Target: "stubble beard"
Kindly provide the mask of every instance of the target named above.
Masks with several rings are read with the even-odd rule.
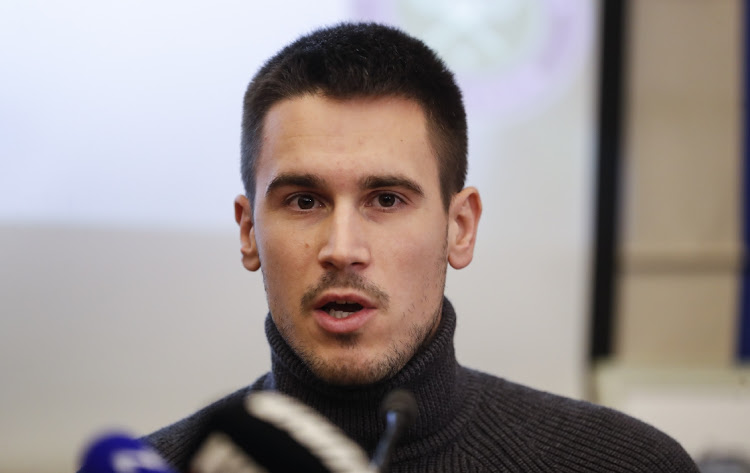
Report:
[[[315,352],[314,348],[290,340],[289,344],[315,375],[319,378],[329,383],[339,385],[368,385],[395,376],[413,357],[424,346],[430,341],[439,322],[440,318],[442,303],[434,310],[428,323],[421,324],[413,323],[408,329],[410,336],[404,340],[394,341],[379,353],[365,357],[360,353],[359,334],[349,334],[338,337],[339,348],[348,352],[332,360],[326,359]],[[408,314],[401,314],[400,317],[408,317]]]
[[[282,337],[315,376],[326,382],[337,385],[362,385],[371,384],[395,376],[433,337],[441,320],[442,302],[447,270],[447,230],[445,246],[429,277],[434,281],[433,288],[440,287],[431,316],[424,323],[413,322],[407,329],[410,335],[404,339],[393,340],[383,351],[372,356],[362,357],[360,344],[361,334],[356,333],[335,335],[335,339],[341,349],[348,352],[331,360],[322,356],[311,346],[298,336],[294,326],[294,313],[282,313],[272,317]],[[303,297],[300,305],[304,308],[306,303],[314,299],[317,294],[331,287],[342,289],[348,288],[360,290],[387,308],[388,304],[388,296],[384,291],[355,273],[330,272],[326,274],[318,284],[308,289]],[[413,304],[400,314],[391,316],[407,319],[414,316],[415,305]],[[432,291],[424,291],[422,304],[427,304]],[[269,306],[273,307],[264,272],[264,284],[269,300]]]

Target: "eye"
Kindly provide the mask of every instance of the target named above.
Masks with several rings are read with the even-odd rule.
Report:
[[[395,210],[405,204],[405,200],[396,193],[383,191],[371,197],[368,205],[377,209],[384,210]]]
[[[391,207],[395,205],[398,201],[398,197],[393,194],[384,193],[378,195],[377,199],[378,203],[381,207]]]
[[[318,204],[316,198],[309,194],[299,194],[294,196],[289,200],[289,204],[298,209],[303,210],[309,210],[315,208]]]

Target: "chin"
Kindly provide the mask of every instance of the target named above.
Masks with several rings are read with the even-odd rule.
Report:
[[[311,359],[307,358],[306,361],[312,372],[319,378],[328,383],[338,385],[363,385],[372,384],[394,376],[405,365],[399,360],[383,356],[379,359],[353,360],[344,354],[343,359],[334,357],[326,360],[318,358]]]
[[[356,371],[341,369],[333,369],[331,370],[318,371],[313,370],[317,377],[329,384],[343,386],[363,386],[373,384],[390,377],[394,374],[388,374],[368,372]]]

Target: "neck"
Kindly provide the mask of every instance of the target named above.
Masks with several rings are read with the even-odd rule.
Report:
[[[266,330],[272,353],[272,372],[266,379],[264,388],[277,390],[297,398],[320,412],[371,453],[384,428],[385,424],[379,412],[380,403],[387,394],[397,388],[409,390],[415,396],[420,413],[412,427],[407,431],[404,443],[425,438],[441,430],[457,412],[456,406],[461,396],[456,381],[458,365],[454,356],[453,342],[456,320],[455,313],[450,303],[445,298],[439,325],[433,337],[395,376],[372,384],[360,386],[340,386],[326,383],[315,376],[283,339],[269,316],[266,321]]]

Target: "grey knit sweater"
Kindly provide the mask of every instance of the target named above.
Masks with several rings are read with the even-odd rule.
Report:
[[[453,344],[456,316],[451,304],[445,299],[441,324],[435,338],[393,378],[365,387],[331,386],[314,377],[279,334],[270,318],[266,319],[266,330],[272,353],[272,371],[246,387],[178,422],[145,437],[163,456],[180,470],[186,470],[187,456],[194,448],[210,414],[223,405],[256,390],[276,390],[295,397],[316,409],[341,428],[371,454],[385,426],[378,413],[383,396],[397,387],[409,389],[416,397],[420,414],[395,451],[391,466],[392,473],[424,472],[698,472],[694,463],[677,442],[650,426],[611,409],[542,392],[460,366],[455,359]]]

